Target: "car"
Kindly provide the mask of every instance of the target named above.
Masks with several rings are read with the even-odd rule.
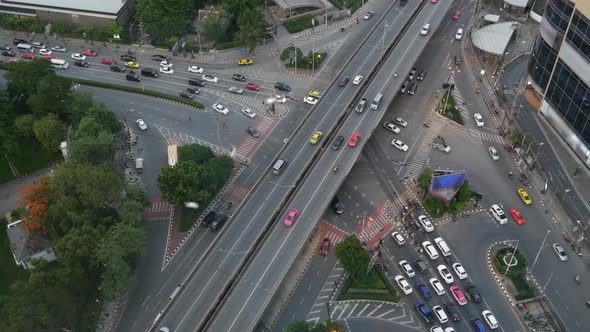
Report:
[[[451,265],[455,273],[459,279],[466,279],[468,276],[465,269],[464,268],[461,263],[455,263]]]
[[[417,70],[417,68],[416,67],[412,67],[408,75],[407,79],[408,81],[412,81],[416,74]]]
[[[189,72],[194,73],[203,73],[204,69],[202,67],[196,66],[189,66],[188,69]]]
[[[402,127],[406,128],[408,125],[408,123],[404,120],[401,118],[397,117],[392,120],[395,124],[396,124]]]
[[[308,96],[318,99],[320,98],[320,92],[316,90],[311,90],[313,91],[309,91]]]
[[[411,81],[407,80],[401,85],[399,92],[401,94],[407,93],[406,92],[408,88],[411,83]]]
[[[426,322],[426,323],[431,324],[433,321],[432,313],[426,304],[420,301],[415,304],[415,308],[420,315]]]
[[[95,51],[90,49],[87,49],[81,52],[83,53],[81,54],[92,57],[95,57],[99,54]]]
[[[260,137],[260,133],[258,131],[255,127],[249,127],[248,126],[247,131],[253,138],[257,138]]]
[[[351,136],[351,137],[348,142],[348,145],[351,147],[355,147],[361,139],[361,134],[357,132]]]
[[[489,147],[488,150],[489,153],[492,159],[492,160],[496,161],[500,159],[500,157],[498,151],[495,147]]]
[[[431,293],[427,285],[420,281],[417,281],[415,286],[417,290],[420,294],[425,300],[430,300],[432,297]]]
[[[139,68],[139,64],[137,62],[131,61],[127,61],[125,62],[124,63],[125,67],[133,68],[135,69]]]
[[[174,67],[172,63],[167,60],[164,60],[160,62],[160,67],[172,68]]]
[[[428,33],[430,28],[430,24],[425,24],[421,30],[420,33],[422,36],[426,36]]]
[[[568,260],[568,257],[563,247],[557,243],[553,243],[552,246],[553,249],[560,261],[564,262]]]
[[[515,208],[511,208],[510,210],[509,208],[509,212],[512,217],[517,224],[522,225],[526,223],[526,221],[519,210]]]
[[[218,82],[218,78],[214,76],[206,74],[202,76],[202,79],[208,82],[212,83],[216,83]]]
[[[403,246],[406,242],[406,241],[402,235],[401,233],[397,232],[393,232],[391,235],[392,239],[396,242],[398,246]]]
[[[1,44],[0,46],[0,50],[5,51],[11,50],[11,47],[6,44]]]
[[[282,95],[275,95],[275,102],[283,104],[287,102],[287,100],[286,96]]]
[[[19,62],[19,59],[15,58],[12,58],[7,62],[11,63],[15,63]]]
[[[210,211],[204,218],[201,224],[203,227],[207,227],[210,225],[212,221],[216,219],[216,217],[217,213],[214,211]]]
[[[317,144],[323,135],[323,132],[319,131],[316,131],[312,136],[310,140],[310,143],[313,144]]]
[[[137,126],[143,131],[147,130],[147,125],[144,121],[143,119],[137,119],[136,122]]]
[[[406,296],[412,293],[413,291],[412,287],[402,275],[398,275],[394,277],[394,279],[398,286]]]
[[[433,260],[437,259],[439,256],[438,252],[431,242],[429,241],[423,241],[422,244],[423,249],[429,257],[430,258]]]
[[[361,99],[357,105],[356,104],[355,111],[358,113],[362,113],[366,107],[367,103],[367,99],[365,98],[361,98]]]
[[[26,59],[31,59],[31,60],[36,58],[36,54],[32,52],[26,52],[21,54],[21,58]]]
[[[188,82],[190,86],[191,85],[202,87],[204,87],[206,82],[200,79],[193,78],[189,78]]]
[[[315,98],[310,96],[305,96],[307,97],[304,97],[303,101],[308,104],[313,105],[314,105],[317,103],[318,99]]]
[[[431,3],[437,3],[438,0],[431,0]]]
[[[499,326],[498,321],[490,310],[484,310],[483,312],[482,310],[482,315],[484,319],[484,320],[490,328],[491,329],[497,329]]]
[[[191,94],[199,94],[199,90],[191,87],[187,87],[186,89],[186,93],[187,92]]]
[[[336,137],[333,142],[332,147],[333,150],[338,150],[341,146],[345,138],[345,137],[341,135]]]
[[[434,231],[434,227],[430,220],[424,215],[420,215],[419,217],[418,215],[418,220],[421,227],[427,232],[432,232]]]
[[[193,99],[193,94],[182,92],[180,92],[179,95],[180,97],[188,99]]]
[[[391,122],[385,122],[383,125],[383,127],[389,131],[390,131],[396,134],[399,134],[401,130]]]
[[[440,296],[440,295],[444,295],[446,291],[440,281],[436,278],[431,278],[429,281],[429,282],[436,293]]]
[[[418,272],[422,274],[427,273],[428,269],[427,265],[420,259],[417,259],[413,261],[413,264],[415,268],[416,268]]]
[[[164,55],[156,54],[154,55],[152,55],[152,60],[159,61],[168,60],[168,57]]]
[[[460,56],[458,55],[457,54],[454,58],[454,62],[456,66],[460,66],[462,64],[462,60]]]
[[[229,113],[229,110],[224,106],[218,103],[212,104],[215,111],[221,114],[226,115]]]
[[[373,11],[369,11],[362,17],[366,20],[370,19],[373,15],[374,17],[375,12]]]
[[[274,88],[281,91],[285,91],[287,92],[291,91],[291,87],[288,85],[284,83],[280,82],[276,82]]]
[[[47,55],[51,55],[52,53],[52,51],[44,48],[39,50],[39,54],[42,55],[46,56]]]
[[[129,61],[136,62],[137,60],[135,56],[129,55],[122,55],[120,58],[120,60],[126,62],[124,61]]]
[[[451,320],[455,321],[459,321],[463,318],[462,317],[459,311],[454,303],[450,302],[445,302],[443,305],[443,306]]]
[[[252,65],[254,63],[253,59],[247,58],[242,58],[244,59],[240,59],[237,61],[238,65]]]
[[[354,78],[352,83],[355,85],[359,85],[363,79],[363,76],[361,75],[356,75]]]
[[[479,290],[475,285],[468,283],[465,284],[465,289],[468,294],[473,302],[478,303],[482,301],[482,299],[481,294]]]
[[[343,87],[347,85],[350,80],[351,79],[347,76],[346,76],[342,78],[338,81],[338,85],[341,87]]]
[[[415,273],[413,269],[409,263],[405,260],[401,260],[399,263],[400,266],[403,272],[410,278],[414,277],[415,275]]]
[[[256,113],[251,109],[247,107],[243,107],[241,111],[248,117],[252,119],[254,119],[256,117]]]
[[[451,273],[447,267],[444,265],[442,264],[437,267],[437,269],[438,271],[443,280],[448,284],[450,284],[454,282],[454,279]]]
[[[87,61],[81,60],[76,60],[74,63],[74,65],[80,67],[87,68],[89,67],[89,63]]]
[[[478,318],[473,318],[469,320],[471,321],[471,322],[477,332],[486,332],[486,330],[485,326],[482,321]]]
[[[170,67],[160,67],[159,69],[160,73],[161,73],[165,74],[170,75],[174,74],[174,69],[173,69]]]
[[[50,49],[55,52],[65,53],[67,52],[67,48],[65,46],[57,45],[59,46],[55,46]]]
[[[329,238],[325,238],[322,243],[322,244],[320,248],[320,255],[323,256],[327,256],[328,254],[330,249],[331,241]]]
[[[228,93],[229,92],[233,94],[241,94],[239,95],[243,94],[244,90],[240,88],[233,86],[232,86],[228,89]]]
[[[427,74],[427,71],[423,69],[418,73],[417,80],[422,81],[424,80]]]
[[[455,36],[455,40],[459,40],[458,41],[462,39],[463,31],[463,29],[461,28],[459,28],[456,33]]]
[[[115,60],[111,58],[102,58],[101,61],[102,64],[111,65],[118,63],[115,61],[117,60]]]
[[[12,57],[16,56],[16,53],[14,51],[8,50],[4,50],[6,51],[2,51],[2,55],[5,56]]]
[[[448,317],[445,312],[443,308],[440,306],[434,306],[432,310],[434,313],[434,315],[441,324],[448,322]]]
[[[238,81],[243,82],[247,81],[246,80],[245,76],[244,76],[240,74],[233,74],[232,77],[232,79]]]
[[[36,49],[42,49],[46,48],[46,45],[41,42],[32,42],[31,45]]]
[[[522,201],[527,205],[528,205],[532,204],[532,200],[525,189],[523,188],[519,188],[517,191],[518,194]]]
[[[261,87],[260,86],[253,83],[249,83],[246,85],[246,89],[248,90],[255,91],[260,91],[261,89]]]
[[[289,227],[293,225],[293,224],[297,219],[299,212],[299,210],[295,208],[292,208],[287,215],[284,221],[284,225],[287,227]]]
[[[407,91],[408,95],[415,95],[415,94],[417,90],[418,85],[416,83],[412,83],[408,89]]]
[[[404,143],[400,140],[396,139],[393,139],[391,142],[392,145],[398,149],[405,152],[406,151],[408,151],[409,147]]]
[[[475,122],[477,127],[483,127],[484,125],[484,120],[481,114],[479,113],[475,113],[474,116]]]
[[[453,295],[453,296],[458,303],[458,304],[462,306],[468,303],[468,301],[465,295],[457,285],[454,285],[450,287],[450,290]]]
[[[435,325],[430,328],[430,332],[445,332],[441,326],[439,325]],[[405,0],[400,0],[403,1]]]
[[[459,10],[457,11],[456,11],[452,18],[454,19],[452,20],[458,20],[461,16],[461,11]]]

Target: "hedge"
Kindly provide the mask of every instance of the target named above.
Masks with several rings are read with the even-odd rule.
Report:
[[[307,16],[309,17],[303,17],[295,19],[288,21],[283,24],[288,31],[290,33],[294,33],[302,31],[313,27],[312,22],[312,17]]]

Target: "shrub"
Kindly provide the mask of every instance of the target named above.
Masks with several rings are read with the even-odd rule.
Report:
[[[428,211],[431,216],[437,218],[442,216],[447,210],[448,209],[442,201],[436,198],[432,197],[426,197],[423,202],[424,208]]]
[[[283,24],[288,31],[290,33],[294,33],[302,31],[313,27],[312,21],[312,17],[306,16],[308,17],[303,17],[295,19],[288,21]]]

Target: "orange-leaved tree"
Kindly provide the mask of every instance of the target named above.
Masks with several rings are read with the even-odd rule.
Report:
[[[44,227],[44,223],[47,218],[48,196],[48,180],[45,178],[41,178],[40,182],[21,190],[20,203],[20,207],[24,210],[24,214],[22,218],[23,224],[23,228],[28,231],[32,231],[41,229]]]

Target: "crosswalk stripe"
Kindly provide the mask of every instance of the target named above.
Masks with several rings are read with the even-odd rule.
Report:
[[[377,318],[381,318],[397,310],[396,308],[389,310],[378,316],[375,317]]]
[[[368,307],[372,305],[370,304],[366,304],[364,308],[357,314],[357,316],[361,316]]]
[[[367,315],[369,317],[373,317],[371,316],[383,306],[381,304],[379,305],[372,311]]]

